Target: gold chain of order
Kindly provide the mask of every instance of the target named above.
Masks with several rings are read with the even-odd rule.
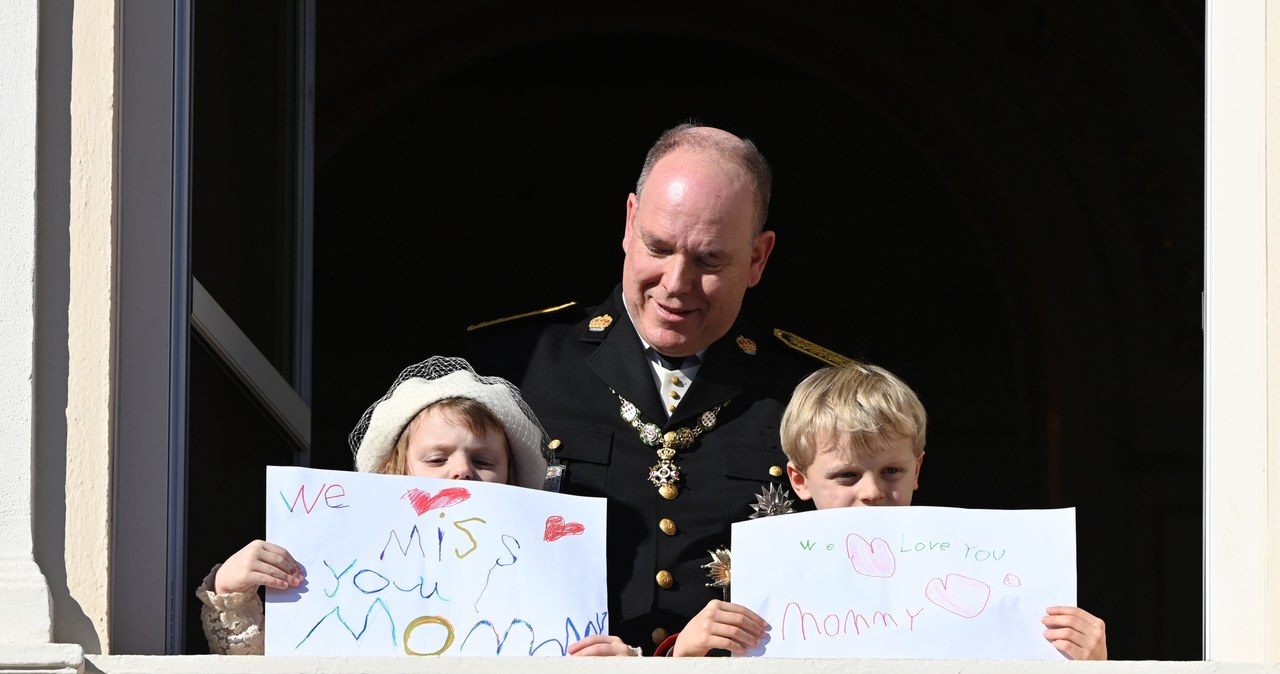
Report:
[[[660,495],[669,500],[676,498],[679,493],[680,468],[674,461],[676,451],[689,448],[702,434],[715,429],[718,414],[731,402],[726,401],[700,414],[696,425],[692,427],[683,427],[664,433],[658,425],[645,420],[637,407],[616,391],[612,391],[619,399],[621,404],[620,413],[622,418],[638,431],[640,440],[647,445],[657,447],[658,463],[650,468],[648,480],[658,488]]]

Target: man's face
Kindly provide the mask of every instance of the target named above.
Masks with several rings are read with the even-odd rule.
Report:
[[[738,314],[747,288],[758,283],[775,240],[771,230],[754,236],[755,199],[746,170],[715,157],[678,149],[662,158],[652,169],[643,188],[643,197],[629,195],[623,245],[624,253],[623,294],[639,334],[658,351],[669,356],[686,356],[699,352],[728,332]]]
[[[822,442],[812,464],[805,471],[800,471],[793,462],[788,462],[788,473],[793,487],[800,498],[806,500],[812,498],[817,509],[857,506],[910,505],[914,491],[918,488],[918,481],[924,455],[915,456],[911,439],[893,440],[887,447],[869,456],[860,456],[853,451],[849,440],[846,435],[837,442]]]

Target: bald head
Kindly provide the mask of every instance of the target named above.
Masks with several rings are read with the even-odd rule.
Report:
[[[737,165],[746,171],[751,180],[751,188],[755,198],[755,209],[754,218],[756,235],[762,231],[767,220],[772,182],[771,171],[764,157],[751,141],[717,128],[686,123],[667,130],[649,150],[637,183],[636,196],[643,199],[643,190],[650,174],[658,161],[672,152],[678,150],[714,157]]]

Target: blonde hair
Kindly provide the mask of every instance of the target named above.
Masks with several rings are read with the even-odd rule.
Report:
[[[454,397],[441,399],[428,405],[416,414],[401,432],[387,459],[375,472],[382,474],[399,475],[407,475],[407,452],[411,432],[431,410],[438,409],[448,417],[450,421],[465,428],[475,434],[480,435],[495,430],[502,434],[508,460],[507,484],[513,483],[515,470],[511,454],[511,444],[505,433],[505,428],[500,419],[484,404],[469,398]]]
[[[819,450],[818,442],[848,436],[855,452],[874,454],[896,440],[911,439],[916,457],[922,456],[925,447],[927,416],[916,394],[901,380],[883,368],[855,361],[845,366],[824,368],[810,375],[797,386],[784,412],[781,424],[781,438],[784,452],[800,471],[807,470]]]

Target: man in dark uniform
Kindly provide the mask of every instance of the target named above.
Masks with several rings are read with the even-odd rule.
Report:
[[[568,306],[473,328],[469,357],[479,372],[513,380],[549,432],[557,458],[566,467],[560,487],[564,493],[608,497],[608,572],[611,633],[650,652],[722,594],[708,586],[709,551],[730,545],[730,524],[748,518],[766,485],[782,483],[786,462],[780,448],[779,419],[794,387],[808,372],[839,357],[785,334],[758,333],[738,317],[746,290],[758,283],[774,245],[775,233],[764,229],[771,184],[769,168],[753,144],[716,128],[685,125],[667,131],[648,153],[635,193],[628,196],[622,284],[600,305],[585,312]],[[554,581],[573,591],[572,569]],[[706,649],[732,646],[712,640]]]

